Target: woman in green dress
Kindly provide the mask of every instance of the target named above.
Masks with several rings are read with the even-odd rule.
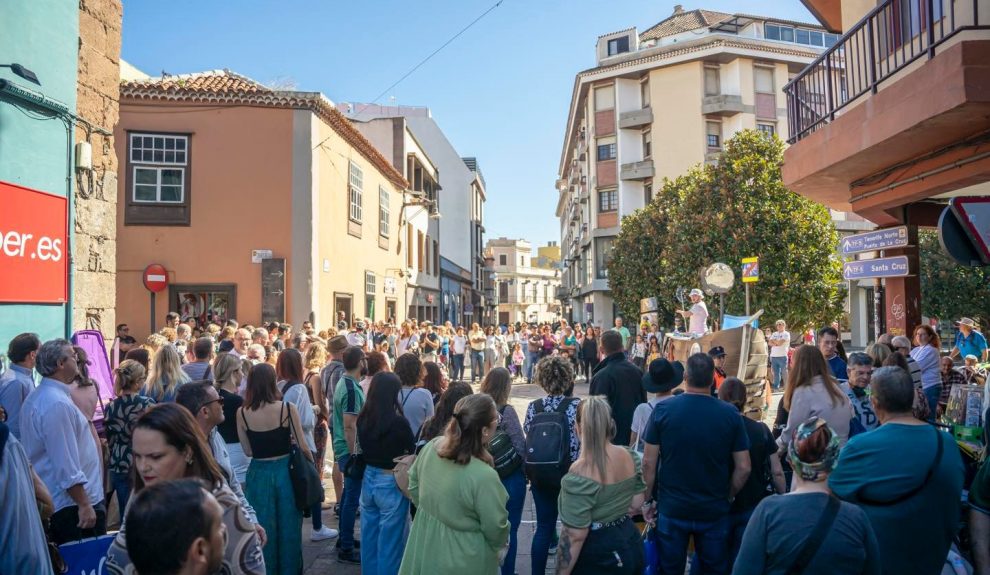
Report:
[[[427,574],[494,574],[498,572],[500,554],[506,547],[510,531],[506,506],[508,495],[493,467],[493,460],[485,448],[498,426],[498,414],[492,397],[484,394],[475,394],[463,398],[456,404],[453,416],[444,435],[433,440],[424,447],[409,472],[409,489],[412,502],[417,509],[400,568],[400,575]]]

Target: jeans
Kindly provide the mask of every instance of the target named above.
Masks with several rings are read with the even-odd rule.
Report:
[[[526,479],[522,466],[509,476],[501,481],[508,494],[507,508],[510,527],[510,537],[508,551],[501,567],[501,575],[514,575],[518,543],[517,534],[520,523],[526,495]]]
[[[123,515],[127,507],[127,503],[130,496],[131,489],[130,472],[122,472],[110,471],[111,485],[117,496],[120,513]]]
[[[463,379],[465,358],[464,354],[454,354],[451,356],[452,360],[452,372],[451,377],[452,381],[459,381]]]
[[[582,370],[585,375],[586,379],[590,382],[592,375],[593,371],[599,363],[597,357],[590,358],[583,358],[581,361],[582,366]]]
[[[368,465],[365,470],[360,498],[362,543],[361,552],[361,572],[366,575],[393,575],[399,571],[408,533],[409,500],[404,497],[398,487],[393,473]]]
[[[239,442],[227,443],[226,446],[230,459],[232,469],[236,477],[243,489],[247,472],[251,459],[245,455],[243,448]]]
[[[685,570],[688,541],[693,535],[696,554],[696,561],[699,565],[701,575],[724,575],[728,573],[728,541],[730,521],[728,515],[713,521],[700,521],[679,519],[660,514],[657,521],[657,536],[659,556],[659,575],[683,575]]]
[[[772,357],[770,358],[773,375],[773,389],[780,389],[786,381],[788,360],[786,356],[779,357]]]
[[[729,514],[728,552],[728,562],[726,572],[728,573],[732,571],[735,560],[739,552],[743,535],[755,508],[742,512]],[[699,575],[701,571],[700,563],[695,556],[690,569],[690,575]]]
[[[558,499],[560,488],[552,489],[530,486],[537,517],[537,525],[531,547],[531,557],[532,575],[545,575],[549,549],[556,533],[556,524],[558,517]],[[680,575],[683,575],[683,565]]]
[[[534,370],[541,357],[541,353],[537,352],[527,351],[527,359],[526,374],[527,380],[532,380]]]
[[[318,502],[312,506],[310,510],[312,521],[313,531],[317,531],[321,530],[323,526],[322,517],[322,502]],[[322,460],[317,458],[317,452],[311,452],[314,457],[314,461],[319,461],[318,465],[322,465]]]
[[[927,421],[930,423],[934,423],[939,399],[941,394],[942,384],[938,384],[923,389],[924,394],[928,402],[930,413]]]
[[[349,477],[345,474],[339,522],[339,542],[341,551],[354,551],[354,527],[356,520],[356,514],[361,495],[362,480]],[[341,469],[346,469],[348,460],[352,456],[348,454],[341,457],[338,461]]]
[[[471,379],[472,383],[476,379],[481,380],[483,376],[484,366],[484,350],[471,350],[471,365],[472,375]]]
[[[50,519],[50,540],[58,545],[86,538],[98,537],[106,534],[106,510],[103,501],[93,505],[96,517],[96,522],[93,527],[84,529],[78,528],[79,516],[79,506],[73,505],[62,509],[54,513]]]

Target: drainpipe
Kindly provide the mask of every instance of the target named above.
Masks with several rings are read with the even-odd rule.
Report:
[[[66,251],[67,257],[67,294],[64,313],[65,323],[64,330],[66,339],[70,339],[72,332],[72,313],[74,269],[73,247],[74,215],[74,197],[72,184],[73,176],[73,136],[72,132],[74,124],[71,120],[63,118],[63,122],[66,128],[66,181],[67,219]]]

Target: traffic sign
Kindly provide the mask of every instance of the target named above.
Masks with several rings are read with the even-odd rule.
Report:
[[[143,282],[146,288],[153,293],[161,292],[167,287],[168,283],[166,268],[159,264],[150,264],[145,269],[143,275]]]
[[[957,216],[985,264],[990,264],[990,197],[958,197],[950,199],[950,207]]]
[[[851,255],[857,253],[909,246],[907,226],[892,227],[848,236],[841,241],[842,255]]]
[[[747,283],[759,282],[759,264],[758,257],[742,258],[742,282]]]
[[[895,256],[893,257],[881,258],[846,262],[843,266],[843,277],[847,280],[899,277],[909,276],[909,264],[907,256]]]

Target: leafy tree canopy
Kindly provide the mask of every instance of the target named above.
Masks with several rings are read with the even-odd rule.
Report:
[[[919,230],[919,245],[920,275],[922,294],[922,310],[926,316],[939,318],[945,320],[958,320],[961,316],[976,318],[984,329],[990,321],[990,267],[968,267],[960,265],[947,255],[940,245],[936,230]]]

